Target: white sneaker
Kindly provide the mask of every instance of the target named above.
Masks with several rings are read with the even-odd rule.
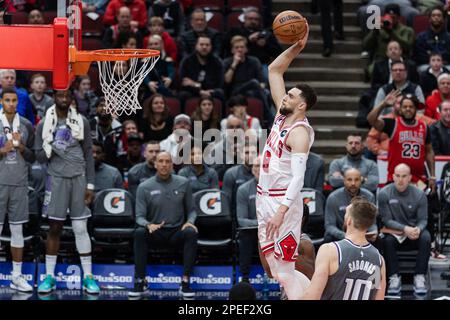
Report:
[[[32,292],[33,290],[32,286],[28,284],[24,277],[21,275],[17,276],[13,276],[10,284],[10,288],[17,290],[21,292]]]
[[[414,276],[414,293],[417,294],[426,294],[428,291],[426,284],[426,282],[425,275],[421,274],[418,274]]]
[[[390,276],[389,281],[388,291],[388,295],[398,295],[401,291],[402,287],[401,278],[398,274],[393,274],[395,275]]]

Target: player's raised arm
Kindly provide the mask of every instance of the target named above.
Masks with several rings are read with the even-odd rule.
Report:
[[[286,71],[290,64],[299,54],[304,48],[308,40],[309,28],[308,24],[306,24],[307,31],[305,37],[294,44],[287,49],[276,58],[269,66],[269,82],[271,94],[276,107],[277,113],[281,104],[281,102],[286,93],[285,89],[285,85],[283,77],[284,72]]]

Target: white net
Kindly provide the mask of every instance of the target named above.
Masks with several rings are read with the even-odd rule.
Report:
[[[153,56],[146,58],[131,58],[125,61],[97,61],[99,69],[99,78],[105,100],[105,111],[111,115],[120,116],[123,114],[130,115],[138,110],[142,108],[138,100],[138,93],[139,87],[145,78],[153,68],[158,60],[160,56]]]

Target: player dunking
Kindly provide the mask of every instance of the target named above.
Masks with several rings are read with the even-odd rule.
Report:
[[[297,85],[286,93],[283,75],[292,61],[303,49],[307,43],[309,28],[307,25],[306,36],[286,50],[272,62],[269,68],[269,80],[272,98],[277,108],[277,114],[272,128],[265,145],[257,190],[256,206],[258,222],[258,235],[261,249],[269,265],[272,275],[284,289],[289,300],[295,300],[300,298],[309,281],[306,276],[295,270],[295,264],[300,237],[300,229],[303,212],[303,203],[300,190],[303,188],[305,170],[309,152],[314,140],[314,132],[305,115],[307,110],[313,107],[317,99],[314,89],[305,84]]]

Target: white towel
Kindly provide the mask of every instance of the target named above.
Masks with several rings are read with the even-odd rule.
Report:
[[[48,109],[45,116],[42,134],[43,144],[43,148],[48,158],[50,158],[52,149],[51,144],[53,141],[53,135],[57,125],[58,121],[56,111],[56,106],[54,105]],[[71,133],[74,138],[79,141],[84,140],[84,125],[83,120],[81,114],[78,113],[74,107],[70,107],[67,114],[66,122],[67,126],[71,129]]]
[[[19,132],[20,122],[20,117],[18,113],[16,111],[16,113],[13,120],[12,129],[11,129],[9,121],[7,119],[3,109],[2,109],[0,113],[0,122],[1,120],[3,126],[3,130],[6,134],[8,140],[12,140],[12,133],[15,132]]]

